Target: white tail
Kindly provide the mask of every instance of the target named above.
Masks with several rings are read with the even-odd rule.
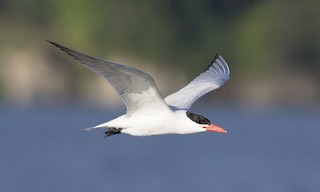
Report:
[[[86,131],[90,131],[102,128],[104,127],[88,127],[90,128],[85,128],[82,130]]]

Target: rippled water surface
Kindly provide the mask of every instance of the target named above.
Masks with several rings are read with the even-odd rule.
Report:
[[[1,153],[0,164],[0,185],[1,191],[11,192],[22,191],[27,192],[44,191],[49,192],[66,191],[70,192],[107,191],[119,192],[128,191],[150,192],[165,191],[177,191],[192,192],[196,191],[275,192],[320,192],[320,110],[292,109],[261,111],[254,111],[229,108],[216,109],[212,111],[195,108],[194,112],[201,113],[228,130],[228,134],[205,133],[189,135],[171,135],[147,137],[135,137],[124,135],[118,135],[103,139],[103,131],[87,132],[81,130],[108,120],[121,114],[122,112],[80,107],[19,109],[5,108],[0,109],[0,149]]]

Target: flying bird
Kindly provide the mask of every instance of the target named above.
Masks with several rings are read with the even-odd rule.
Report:
[[[81,64],[104,78],[113,88],[119,95],[126,106],[126,114],[104,123],[85,129],[90,130],[105,128],[105,137],[117,134],[123,133],[135,136],[146,136],[168,134],[189,134],[208,131],[210,132],[227,133],[224,129],[214,124],[206,117],[187,111],[195,101],[205,94],[222,86],[230,78],[230,71],[228,65],[221,55],[216,54],[209,66],[199,75],[186,86],[174,93],[168,96],[163,99],[160,95],[153,78],[148,74],[135,68],[90,56],[87,55],[50,41],[48,41],[76,60]]]

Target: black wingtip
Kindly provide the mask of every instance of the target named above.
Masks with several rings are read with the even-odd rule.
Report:
[[[212,65],[219,57],[220,56],[217,52],[214,56],[214,57],[208,66],[205,68],[203,72],[207,71]]]
[[[49,43],[54,45],[55,43],[47,39],[44,40],[47,41]]]
[[[45,40],[48,42],[61,50],[67,54],[73,57],[74,58],[75,58],[73,54],[70,53],[72,52],[77,52],[71,49],[61,45],[52,41],[48,40]]]
[[[211,65],[218,59],[219,59],[220,54],[216,53],[214,56],[214,57],[210,64]]]
[[[213,63],[214,62],[219,58],[220,54],[216,53],[212,62]]]
[[[51,44],[61,49],[63,46],[60,45],[52,41],[46,39],[44,40]]]
[[[47,42],[55,46],[68,54],[70,54],[65,50],[72,50],[68,48],[59,44],[54,42],[50,40],[45,39]]]

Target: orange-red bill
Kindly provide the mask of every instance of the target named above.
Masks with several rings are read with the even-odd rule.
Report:
[[[204,128],[208,131],[222,133],[227,133],[227,131],[220,127],[214,124],[211,124],[207,126],[203,126],[203,128]]]

